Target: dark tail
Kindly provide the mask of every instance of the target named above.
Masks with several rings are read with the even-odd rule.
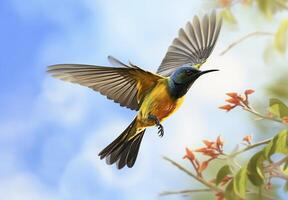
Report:
[[[102,159],[106,157],[106,160],[107,164],[111,165],[115,163],[116,161],[117,167],[118,169],[122,169],[126,164],[129,168],[133,167],[137,157],[141,141],[145,132],[145,129],[138,133],[136,133],[136,117],[132,122],[121,134],[121,135],[99,153],[100,159]]]

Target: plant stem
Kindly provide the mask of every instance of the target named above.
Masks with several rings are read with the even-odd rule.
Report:
[[[197,174],[197,176],[202,177],[202,173],[198,171],[200,170],[197,169],[197,167],[193,161],[191,159],[190,161],[193,167]]]
[[[220,53],[220,56],[223,56],[225,54],[231,49],[240,43],[249,38],[256,36],[274,36],[274,33],[269,32],[255,31],[257,32],[253,32],[246,35],[240,38],[232,43],[224,50]]]
[[[287,162],[288,162],[288,156],[285,156],[285,157],[278,161],[272,164],[275,166],[279,166],[279,167],[283,164]]]
[[[169,162],[178,168],[182,171],[184,172],[198,181],[212,190],[216,192],[219,192],[224,193],[224,189],[223,191],[222,189],[207,181],[201,177],[198,176],[194,174],[187,169],[176,162],[167,157],[164,156],[163,159]]]
[[[211,189],[189,189],[185,190],[173,191],[168,191],[160,193],[159,196],[173,195],[186,194],[198,192],[211,192]]]
[[[284,179],[284,180],[288,181],[288,175],[283,172],[280,167],[283,164],[287,162],[288,162],[288,156],[283,157],[285,158],[280,159],[280,160],[270,164],[271,165],[267,166],[267,169],[270,173],[273,172],[272,175],[272,177]]]
[[[288,175],[287,175],[279,169],[280,170],[275,171],[277,170],[274,171],[275,174],[270,177],[273,177],[283,179],[283,180],[288,181]]]
[[[251,107],[247,108],[249,107],[243,107],[244,110],[249,112],[255,115],[256,116],[260,117],[260,118],[269,120],[277,122],[282,124],[284,123],[280,120],[275,118],[273,118],[263,115],[252,108]]]
[[[256,147],[269,143],[272,139],[273,138],[269,138],[269,139],[264,140],[250,145],[240,150],[229,155],[229,157],[233,158],[234,157],[240,154]]]

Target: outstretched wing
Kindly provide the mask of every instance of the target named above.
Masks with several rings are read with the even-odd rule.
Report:
[[[51,74],[54,77],[62,80],[80,84],[81,85],[86,86],[94,90],[99,92],[104,95],[109,99],[113,100],[118,103],[122,106],[129,108],[133,110],[138,110],[140,106],[142,100],[146,92],[150,90],[157,82],[162,77],[144,70],[134,65],[125,65],[121,67],[108,67],[88,65],[72,64],[62,64],[58,65],[49,66],[47,72]]]
[[[157,71],[157,73],[163,76],[169,76],[179,67],[186,64],[199,68],[207,59],[211,53],[214,47],[220,32],[222,21],[217,19],[215,11],[213,11],[210,16],[205,15],[201,21],[199,19],[196,15],[192,21],[187,23],[185,29],[182,28],[179,30],[178,37],[174,39],[171,46],[169,46],[168,50],[160,66]]]

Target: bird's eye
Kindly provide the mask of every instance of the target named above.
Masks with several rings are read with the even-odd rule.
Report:
[[[185,73],[190,76],[192,73],[192,71],[190,70],[185,70]]]

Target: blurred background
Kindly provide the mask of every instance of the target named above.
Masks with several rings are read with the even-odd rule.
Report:
[[[184,0],[134,1],[125,0],[119,1],[27,0],[1,0],[0,5],[0,92],[0,200],[54,200],[137,199],[141,200],[160,199],[198,199],[203,196],[194,195],[187,197],[177,196],[161,197],[157,196],[161,191],[192,188],[196,188],[201,185],[162,159],[165,155],[190,168],[189,162],[181,159],[185,153],[185,147],[194,148],[202,146],[202,139],[215,139],[219,134],[223,138],[225,150],[229,151],[247,135],[252,134],[255,140],[268,137],[280,130],[278,126],[268,128],[265,121],[254,121],[250,114],[237,110],[227,113],[217,109],[224,101],[226,92],[241,92],[247,88],[257,90],[250,102],[262,108],[267,106],[269,97],[277,97],[287,102],[288,98],[287,80],[287,55],[285,48],[275,45],[275,37],[270,35],[257,36],[248,39],[223,55],[219,55],[231,43],[247,34],[257,31],[276,33],[283,20],[288,18],[287,8],[284,4],[276,6],[265,0],[266,4],[253,1]],[[147,131],[142,143],[136,164],[132,169],[117,170],[114,166],[109,166],[96,155],[117,136],[129,123],[136,113],[120,106],[87,88],[53,79],[46,74],[46,67],[53,64],[74,63],[108,65],[107,56],[112,55],[125,62],[130,61],[144,69],[155,71],[163,58],[168,47],[180,29],[197,14],[201,16],[215,9],[224,16],[224,24],[215,49],[209,60],[202,68],[207,69],[220,68],[220,72],[201,77],[189,92],[183,105],[177,113],[164,122],[165,135],[162,139],[158,137],[156,128],[151,128]],[[285,199],[285,194],[279,192],[279,199]],[[213,171],[207,171],[208,175],[213,175]],[[208,194],[207,199],[214,197]]]

